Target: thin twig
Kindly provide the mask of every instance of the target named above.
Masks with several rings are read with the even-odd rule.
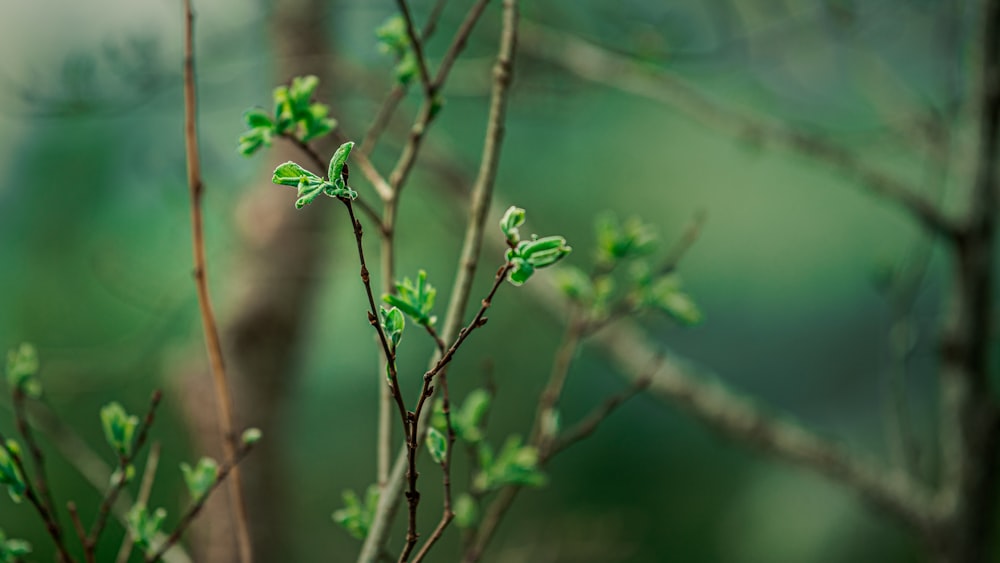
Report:
[[[435,377],[447,367],[457,351],[472,332],[486,324],[485,313],[491,305],[495,294],[514,265],[506,261],[497,271],[493,285],[486,297],[482,300],[480,309],[469,324],[463,327],[455,341],[436,363],[434,367],[426,372],[423,377],[423,384],[409,429],[407,444],[407,460],[408,466],[406,475],[409,487],[405,494],[409,509],[409,519],[405,547],[399,558],[400,563],[406,561],[416,544],[418,537],[416,528],[417,512],[420,496],[417,486],[416,456],[420,438],[416,421],[420,420],[425,404],[433,394],[433,384]]]
[[[442,473],[443,499],[442,516],[437,526],[413,559],[413,563],[420,563],[440,538],[454,517],[454,513],[452,505],[451,480],[451,464],[454,444],[456,440],[454,428],[452,424],[450,406],[450,398],[447,380],[447,372],[443,371],[439,377],[440,385],[442,392],[442,411],[445,419],[447,444],[444,458],[441,463]]]
[[[547,434],[546,421],[552,417],[557,406],[574,356],[589,324],[585,318],[585,315],[574,307],[571,312],[562,340],[555,354],[548,381],[540,397],[538,402],[532,431],[530,435],[529,442],[539,447],[555,437]]]
[[[111,509],[119,495],[128,483],[127,473],[128,469],[135,457],[143,447],[148,437],[148,433],[155,419],[155,412],[162,398],[162,392],[158,389],[153,392],[147,412],[138,429],[137,435],[129,454],[119,456],[119,464],[116,472],[113,476],[114,482],[104,496],[98,510],[97,515],[84,544],[84,549],[89,559],[94,556],[97,543],[106,525],[111,512]]]
[[[446,342],[456,337],[460,328],[480,255],[485,224],[493,191],[504,129],[505,113],[511,80],[517,33],[517,6],[515,0],[505,0],[502,35],[494,71],[494,82],[488,121],[480,169],[472,190],[472,201],[458,270],[441,337]],[[386,541],[403,489],[407,464],[406,447],[397,456],[386,485],[382,490],[375,516],[359,557],[359,562],[370,563],[375,561]],[[460,51],[471,30],[488,0],[478,0],[463,23],[450,52]],[[422,421],[418,420],[418,442],[423,436]],[[438,76],[447,68],[443,61]]]
[[[67,549],[61,530],[55,521],[55,515],[48,510],[38,495],[26,469],[20,453],[12,448],[7,438],[0,433],[0,445],[6,452],[23,478],[25,488],[24,495],[41,518],[49,535],[55,545],[61,563],[73,563],[74,561]]]
[[[171,547],[176,544],[198,515],[211,495],[227,477],[231,478],[238,465],[253,448],[253,443],[242,443],[236,451],[235,457],[228,459],[217,471],[215,480],[212,484],[188,509],[181,517],[176,527],[163,543],[152,553],[146,556],[145,561],[151,563],[160,560]]]
[[[46,475],[44,455],[31,430],[25,410],[25,392],[19,387],[15,387],[12,392],[12,401],[17,431],[24,438],[36,470],[35,483],[39,496],[51,515],[54,523],[61,534],[62,530],[59,523],[54,501]],[[25,475],[24,479],[29,479],[30,475]]]
[[[406,31],[417,62],[419,74],[426,98],[431,99],[435,96],[435,86],[431,81],[428,71],[421,40],[416,31],[414,23],[406,0],[396,0],[405,22]]]
[[[73,524],[74,530],[81,545],[86,546],[87,542],[85,529],[81,519],[75,502],[69,501],[67,504],[67,510]],[[87,563],[94,563],[96,560],[93,550],[85,550],[84,556]]]
[[[406,95],[408,84],[404,84],[397,81],[384,100],[364,135],[356,150],[362,155],[367,156],[371,155],[379,139],[391,120],[400,103]],[[421,33],[421,40],[425,43],[433,34],[436,29],[438,21],[448,0],[437,0],[429,16]]]
[[[194,259],[194,276],[207,351],[210,361],[217,404],[217,415],[223,451],[228,459],[234,458],[237,451],[232,397],[226,372],[221,344],[208,290],[203,227],[202,197],[204,189],[198,151],[193,35],[194,19],[190,0],[185,0],[184,73],[185,139],[188,182],[191,199],[192,240]],[[236,532],[239,558],[241,563],[251,563],[253,559],[252,546],[239,470],[235,467],[229,483],[231,514]]]
[[[137,504],[147,505],[150,497],[155,479],[160,456],[160,442],[152,442],[144,469],[139,492],[136,499]],[[116,563],[127,563],[134,545],[134,541],[130,533],[126,533],[123,539],[116,559]]]

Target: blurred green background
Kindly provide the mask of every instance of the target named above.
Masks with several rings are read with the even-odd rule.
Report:
[[[708,222],[681,267],[686,287],[706,313],[703,325],[686,330],[654,317],[643,322],[661,345],[690,358],[765,404],[874,457],[888,458],[885,427],[892,310],[874,281],[885,268],[906,268],[930,252],[930,267],[911,309],[917,340],[908,380],[915,432],[926,457],[933,457],[935,343],[945,266],[906,214],[860,191],[849,179],[807,158],[704,126],[681,110],[579,77],[525,48],[519,55],[497,190],[503,199],[528,209],[528,228],[564,234],[576,249],[574,263],[588,265],[593,218],[605,209],[653,222],[668,245],[702,209]],[[203,371],[205,361],[193,284],[181,119],[181,7],[173,0],[4,1],[0,37],[0,342],[6,349],[28,340],[41,350],[47,403],[103,455],[97,409],[112,398],[139,412],[155,386],[169,393],[153,435],[165,448],[153,501],[176,516],[185,504],[177,463],[202,455],[184,420],[189,393],[176,383],[180,372]],[[948,202],[967,177],[965,103],[967,46],[977,27],[970,3],[919,1],[550,0],[523,3],[523,17],[683,77],[714,102],[828,138]],[[686,561],[765,562],[920,561],[917,540],[849,492],[800,469],[767,460],[723,440],[659,399],[640,395],[615,414],[595,435],[552,462],[548,487],[521,495],[486,559],[490,561]],[[324,88],[346,135],[358,139],[392,83],[392,62],[377,50],[373,29],[394,11],[393,1],[328,1],[310,29],[331,53],[291,60],[276,51],[277,22],[302,3],[195,2],[210,283],[223,325],[236,315],[247,250],[238,234],[241,200],[270,174],[271,157],[244,159],[235,150],[245,108],[265,104],[289,66],[334,77]],[[280,524],[289,561],[352,561],[358,544],[329,520],[344,489],[362,489],[374,480],[377,374],[349,232],[339,209],[318,202],[308,213],[330,213],[330,225],[313,233],[330,239],[294,361],[272,376],[288,383],[291,395],[280,426],[262,430],[285,453]],[[458,356],[450,379],[456,396],[480,385],[488,361],[499,389],[489,428],[495,442],[511,432],[526,432],[562,326],[524,295],[505,286],[489,323]],[[500,6],[491,5],[444,92],[445,108],[428,137],[429,150],[468,187],[479,162]],[[402,202],[397,271],[427,269],[443,311],[464,227],[442,197],[434,167],[419,165]],[[574,365],[562,408],[570,422],[625,385],[597,351],[587,348]],[[41,524],[29,509],[0,498],[0,528],[35,544],[37,561],[50,554]],[[47,445],[57,499],[76,499],[87,516],[100,497]],[[403,103],[395,126],[374,156],[377,166],[390,169],[420,98],[414,90]],[[428,50],[434,67],[469,2],[451,0]],[[427,464],[423,523],[436,522],[440,502],[435,468]],[[429,347],[420,342],[405,352],[413,393]],[[912,147],[922,143],[943,147],[949,166]],[[459,535],[452,531],[433,561],[449,561]],[[486,258],[477,288],[487,288],[494,257]],[[428,14],[431,0],[412,0],[418,20]],[[102,548],[115,550],[122,531],[114,526]],[[10,415],[1,411],[0,429],[12,435]],[[358,190],[373,200],[371,188],[355,173]]]

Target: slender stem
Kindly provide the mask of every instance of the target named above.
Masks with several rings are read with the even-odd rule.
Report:
[[[26,397],[22,388],[14,387],[12,394],[12,401],[16,425],[18,432],[24,439],[29,451],[36,470],[35,485],[40,498],[51,515],[57,528],[62,532],[58,519],[55,505],[46,475],[44,455],[31,430],[25,410],[25,401]],[[31,478],[25,474],[25,479]]]
[[[144,469],[139,492],[135,502],[138,504],[147,505],[152,491],[160,456],[160,442],[154,442],[151,445],[146,464]],[[127,563],[134,545],[134,541],[131,534],[126,533],[116,558],[116,563]]]
[[[428,72],[427,65],[424,55],[421,38],[418,35],[406,0],[397,0],[397,4],[403,16],[405,22],[407,34],[417,62],[419,74],[426,98],[430,99],[434,97],[436,88],[432,83]]]
[[[512,75],[512,69],[517,33],[517,6],[515,0],[505,0],[502,35],[494,71],[494,84],[480,170],[472,190],[472,203],[458,271],[444,325],[442,339],[448,341],[457,335],[469,296],[481,249],[484,229],[492,195],[503,136],[506,107]],[[387,539],[406,480],[407,447],[396,458],[387,486],[383,488],[373,522],[357,561],[371,563],[377,559]],[[488,0],[479,0],[470,10],[449,51],[457,56]],[[446,76],[448,66],[443,62],[437,76]],[[422,437],[421,422],[418,418],[418,442]]]
[[[395,353],[390,344],[380,323],[378,310],[376,305],[364,254],[363,243],[363,229],[361,223],[356,218],[350,198],[338,198],[346,206],[354,231],[360,264],[360,276],[364,286],[370,308],[368,315],[369,322],[375,329],[382,347],[385,359],[388,364],[388,375],[393,397],[397,405],[404,429],[409,428],[409,418],[398,383],[396,370]],[[347,178],[347,168],[345,165],[344,180],[346,186]]]
[[[380,137],[387,127],[399,104],[406,95],[408,85],[396,82],[384,100],[365,134],[357,150],[362,154],[366,156],[370,155],[374,149]],[[437,0],[421,33],[421,42],[426,42],[433,34],[436,29],[437,23],[448,0]]]
[[[67,504],[67,511],[69,512],[71,520],[73,524],[74,530],[81,545],[86,546],[87,542],[86,537],[86,532],[82,522],[75,502],[69,501]],[[96,558],[93,550],[88,550],[85,546],[84,558],[87,563],[96,563]]]
[[[145,561],[149,563],[159,561],[172,546],[177,543],[201,511],[211,495],[227,477],[231,478],[239,464],[253,448],[253,444],[242,443],[236,451],[235,456],[226,460],[224,464],[218,468],[215,480],[205,493],[194,502],[182,516],[174,530],[154,552],[146,556]]]
[[[441,463],[442,473],[443,499],[442,517],[437,526],[422,547],[414,557],[413,562],[418,563],[422,561],[440,538],[454,517],[454,512],[452,506],[451,479],[451,463],[454,445],[456,438],[451,418],[450,401],[447,379],[447,372],[443,371],[439,377],[440,385],[442,392],[442,411],[444,415],[446,426],[447,446],[444,458]]]
[[[584,335],[587,325],[582,313],[574,309],[571,313],[560,345],[555,354],[548,381],[538,401],[533,427],[530,437],[530,442],[539,448],[551,440],[556,436],[550,435],[546,423],[554,414],[574,356]]]
[[[233,459],[237,451],[232,396],[226,371],[218,329],[210,300],[207,280],[203,223],[202,198],[204,187],[201,174],[197,132],[193,35],[194,19],[190,0],[184,0],[184,8],[186,17],[184,43],[184,80],[185,140],[188,181],[191,199],[192,240],[194,259],[194,277],[197,290],[199,307],[214,384],[219,428],[224,452],[227,458]],[[253,559],[252,546],[239,470],[234,468],[229,484],[231,514],[236,532],[240,563],[251,563]]]
[[[23,478],[25,488],[24,495],[42,519],[47,532],[55,545],[61,563],[73,563],[74,560],[68,551],[61,530],[55,521],[55,515],[48,510],[38,495],[27,471],[21,455],[10,447],[9,441],[0,433],[0,445],[6,452]]]
[[[470,323],[463,328],[454,342],[436,363],[434,367],[426,372],[423,377],[423,384],[409,430],[407,445],[407,460],[408,466],[406,475],[409,487],[405,494],[408,502],[409,516],[406,544],[399,558],[400,562],[407,561],[419,537],[416,530],[417,512],[420,496],[417,486],[418,474],[416,470],[416,457],[420,438],[416,421],[420,420],[424,406],[433,393],[433,384],[435,377],[443,371],[451,361],[457,351],[472,332],[486,323],[485,313],[491,305],[493,297],[514,265],[506,261],[497,271],[493,284],[487,296],[483,299],[479,310]]]
[[[128,483],[127,471],[135,457],[145,444],[150,429],[155,419],[155,412],[162,398],[162,392],[158,389],[153,392],[147,412],[138,429],[137,435],[130,452],[126,455],[120,455],[117,471],[113,476],[114,482],[105,494],[100,505],[94,522],[84,544],[84,552],[93,556],[98,541],[105,528],[113,506],[119,495]]]

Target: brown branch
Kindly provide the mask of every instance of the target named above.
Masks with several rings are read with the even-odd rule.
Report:
[[[862,185],[872,194],[897,204],[934,233],[950,239],[958,235],[957,224],[937,206],[923,197],[908,184],[868,165],[853,152],[818,136],[796,130],[775,122],[737,112],[714,101],[668,71],[650,68],[626,56],[615,54],[589,42],[538,24],[524,23],[524,45],[533,55],[565,68],[580,77],[616,88],[673,107],[707,125],[762,144],[769,143],[821,162]]]
[[[485,224],[494,185],[503,136],[506,107],[509,92],[517,34],[517,6],[515,0],[504,0],[503,29],[494,71],[494,82],[480,170],[472,190],[472,202],[456,279],[446,316],[442,337],[446,342],[457,335],[469,296],[481,249]],[[406,447],[397,456],[386,486],[382,490],[374,519],[358,560],[364,563],[374,562],[386,541],[404,485],[407,462]],[[449,51],[457,56],[488,0],[479,0],[470,10]],[[438,76],[446,76],[448,67],[443,61]],[[421,422],[418,418],[418,440],[422,437]]]
[[[52,516],[54,523],[58,529],[62,533],[50,488],[48,484],[45,468],[45,462],[43,453],[31,430],[25,410],[25,392],[19,387],[15,387],[12,392],[12,402],[16,427],[18,432],[24,439],[29,451],[36,470],[35,484],[38,494],[48,511]],[[25,474],[24,478],[29,480],[30,476]]]
[[[491,305],[493,297],[514,265],[506,261],[497,271],[493,285],[487,296],[482,300],[480,309],[469,324],[462,328],[457,338],[431,369],[424,374],[421,392],[408,429],[407,450],[407,471],[406,476],[409,487],[405,494],[409,509],[409,519],[405,546],[399,558],[400,563],[407,561],[419,537],[416,528],[417,512],[420,496],[417,486],[416,456],[419,445],[420,435],[417,422],[421,419],[421,415],[426,402],[433,394],[433,382],[436,376],[448,366],[457,351],[472,332],[486,323],[485,313]],[[445,511],[450,512],[450,508]]]
[[[418,65],[419,74],[426,98],[430,99],[434,98],[436,91],[436,86],[432,83],[428,72],[426,60],[424,56],[421,38],[417,34],[413,20],[406,0],[396,0],[405,22],[406,31]]]
[[[219,428],[222,436],[223,450],[228,458],[233,458],[237,452],[232,397],[226,372],[218,330],[210,300],[207,281],[203,226],[202,197],[204,188],[201,173],[198,149],[193,37],[194,17],[190,0],[185,0],[184,71],[185,140],[188,182],[191,199],[192,240],[194,260],[194,277],[197,290],[199,307],[214,384]],[[235,523],[240,563],[251,563],[253,558],[251,541],[239,471],[235,467],[229,483],[230,491],[231,515]]]
[[[546,434],[546,422],[554,413],[563,389],[573,358],[586,331],[589,323],[584,319],[584,315],[575,308],[572,308],[570,314],[562,340],[555,354],[548,381],[538,401],[533,428],[528,441],[538,447],[555,437]]]
[[[86,546],[87,542],[86,532],[78,511],[76,504],[72,500],[67,503],[67,510],[70,515],[71,520],[73,524],[74,530],[81,545]],[[88,563],[92,563],[96,561],[93,551],[89,551],[85,549],[84,558]]]
[[[228,460],[218,468],[215,480],[206,492],[197,499],[182,516],[174,530],[160,546],[152,553],[146,556],[145,561],[149,563],[159,561],[170,548],[179,541],[183,534],[187,530],[204,507],[208,499],[227,477],[231,478],[239,464],[253,448],[253,443],[242,443],[236,451],[236,455]]]
[[[57,551],[59,559],[62,563],[73,563],[74,560],[68,551],[60,528],[57,523],[55,514],[49,511],[35,490],[20,453],[11,448],[10,442],[0,433],[0,448],[4,449],[21,475],[25,486],[24,496],[40,516],[45,526],[46,531],[52,539]]]
[[[442,410],[445,418],[447,445],[445,456],[441,463],[442,473],[443,499],[442,516],[437,526],[414,558],[413,563],[420,563],[426,556],[443,534],[445,530],[454,518],[454,513],[452,505],[451,482],[451,463],[453,452],[453,448],[456,438],[451,418],[450,403],[450,398],[447,381],[447,371],[443,371],[439,377],[442,394]]]
[[[397,81],[384,100],[364,135],[356,150],[366,157],[372,153],[379,139],[388,125],[400,103],[406,95],[408,85]],[[424,43],[431,37],[436,29],[438,21],[448,0],[437,0],[421,33],[421,39]]]
[[[93,560],[98,540],[105,527],[113,505],[121,492],[128,483],[127,473],[128,469],[135,457],[145,444],[150,429],[155,419],[155,412],[162,398],[162,392],[158,389],[153,392],[147,412],[139,427],[135,440],[129,453],[119,456],[119,464],[117,470],[113,475],[114,482],[105,494],[100,505],[94,522],[83,546],[88,561]]]

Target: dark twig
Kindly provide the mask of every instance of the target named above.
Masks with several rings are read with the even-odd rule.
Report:
[[[71,520],[78,539],[82,545],[86,546],[87,542],[85,529],[80,517],[76,504],[72,501],[67,502],[67,509],[70,515]],[[86,562],[93,563],[96,559],[93,552],[86,549],[84,554]]]
[[[191,200],[192,240],[194,260],[194,277],[197,290],[199,307],[215,391],[218,421],[225,456],[230,459],[235,457],[237,450],[233,409],[233,400],[226,371],[220,338],[210,299],[207,280],[203,225],[202,197],[204,189],[200,166],[197,132],[193,37],[194,17],[190,0],[185,0],[184,73],[185,141],[188,182]],[[235,467],[229,483],[231,512],[236,532],[240,563],[251,563],[253,558],[250,535],[239,471]]]
[[[406,544],[399,558],[400,562],[407,561],[419,537],[416,528],[417,509],[420,496],[417,486],[416,455],[419,444],[419,434],[416,421],[420,419],[424,406],[433,393],[433,384],[435,377],[445,369],[468,336],[476,329],[486,324],[485,314],[504,279],[513,267],[513,263],[505,262],[497,271],[493,286],[481,303],[481,307],[470,323],[461,329],[456,340],[441,357],[433,367],[424,374],[421,392],[408,429],[407,444],[407,458],[408,466],[406,475],[409,487],[405,494],[408,502],[409,516]],[[445,513],[451,512],[449,506]]]
[[[418,35],[406,0],[397,0],[397,4],[403,16],[405,22],[407,34],[417,62],[419,74],[425,95],[429,99],[434,98],[436,91],[436,87],[432,83],[428,72],[427,65],[424,55],[421,38]]]
[[[25,409],[25,392],[19,387],[15,387],[12,392],[12,402],[15,421],[18,433],[24,438],[36,470],[35,483],[37,493],[51,515],[54,523],[61,534],[62,530],[59,523],[55,505],[46,475],[44,455],[30,427]],[[24,479],[30,479],[29,475],[25,474]]]
[[[95,555],[96,546],[101,534],[105,528],[113,506],[119,495],[128,483],[127,471],[138,453],[143,447],[148,437],[148,432],[154,421],[156,410],[162,398],[162,392],[158,389],[153,392],[147,412],[138,429],[135,441],[129,454],[120,456],[117,471],[113,476],[114,482],[105,495],[99,507],[97,515],[84,544],[84,551],[90,561]]]
[[[453,448],[456,438],[451,418],[450,403],[450,398],[447,381],[447,370],[441,372],[439,379],[442,392],[442,410],[444,415],[446,426],[447,448],[441,464],[442,472],[443,500],[442,517],[437,526],[414,558],[413,563],[421,562],[441,536],[455,516],[452,505],[451,482],[451,463],[453,452]]]
[[[0,433],[0,445],[12,460],[23,478],[25,486],[24,495],[42,519],[47,532],[55,545],[61,563],[72,563],[74,560],[68,552],[61,530],[55,520],[55,515],[48,510],[38,495],[26,469],[21,455],[9,446],[8,440]]]
[[[161,559],[168,550],[179,540],[201,511],[211,495],[227,477],[231,477],[237,466],[253,448],[253,443],[242,443],[236,451],[235,457],[228,459],[223,465],[218,468],[215,480],[205,493],[200,496],[188,509],[182,516],[173,532],[166,539],[153,553],[144,558],[147,563],[152,563]]]

